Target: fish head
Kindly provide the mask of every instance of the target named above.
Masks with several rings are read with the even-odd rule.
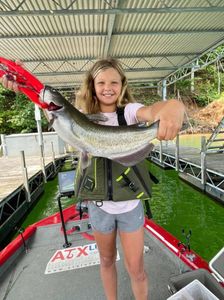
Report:
[[[40,99],[45,103],[47,107],[46,110],[50,112],[54,112],[61,110],[65,107],[65,103],[66,101],[62,95],[55,89],[54,88],[49,86],[45,86],[40,92]]]

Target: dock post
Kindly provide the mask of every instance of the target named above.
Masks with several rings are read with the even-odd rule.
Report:
[[[56,169],[55,156],[54,147],[53,142],[51,142],[52,154],[52,160],[54,169],[54,173],[56,173]]]
[[[8,155],[6,142],[5,135],[6,134],[1,134],[1,142],[3,154],[4,158],[5,157]]]
[[[163,160],[162,162],[162,141],[160,141],[159,154],[159,160],[162,165]]]
[[[178,173],[179,169],[179,134],[177,134],[176,138],[176,142],[175,146],[176,144],[175,151],[175,169]]]
[[[25,189],[27,202],[31,202],[31,198],[29,186],[28,176],[26,164],[25,160],[25,156],[24,151],[21,151],[21,155],[22,169],[23,174],[24,186]]]
[[[41,168],[44,176],[44,180],[46,184],[47,180],[45,166],[44,154],[43,145],[40,145],[40,154]]]
[[[206,181],[206,138],[207,137],[203,136],[201,138],[201,183],[203,187],[203,189],[205,189]]]

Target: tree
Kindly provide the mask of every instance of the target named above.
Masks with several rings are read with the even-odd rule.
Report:
[[[29,100],[28,100],[26,96],[20,93],[16,94],[13,91],[5,89],[0,85],[0,133],[5,134],[22,133],[33,132],[37,132],[34,111],[34,104]],[[44,116],[42,122],[43,130],[47,130],[47,122]]]

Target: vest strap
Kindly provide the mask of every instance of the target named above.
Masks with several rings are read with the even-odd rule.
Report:
[[[118,121],[119,125],[127,125],[126,118],[125,120],[124,113],[124,107],[117,107],[117,111],[116,112],[118,117]]]

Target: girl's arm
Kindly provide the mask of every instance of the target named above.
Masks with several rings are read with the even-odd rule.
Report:
[[[175,138],[182,126],[183,120],[184,120],[185,108],[182,102],[177,100],[173,99],[171,100],[158,102],[150,106],[146,106],[139,108],[136,115],[138,120],[141,122],[152,122],[160,120],[159,128],[157,136],[158,140],[171,140]]]

